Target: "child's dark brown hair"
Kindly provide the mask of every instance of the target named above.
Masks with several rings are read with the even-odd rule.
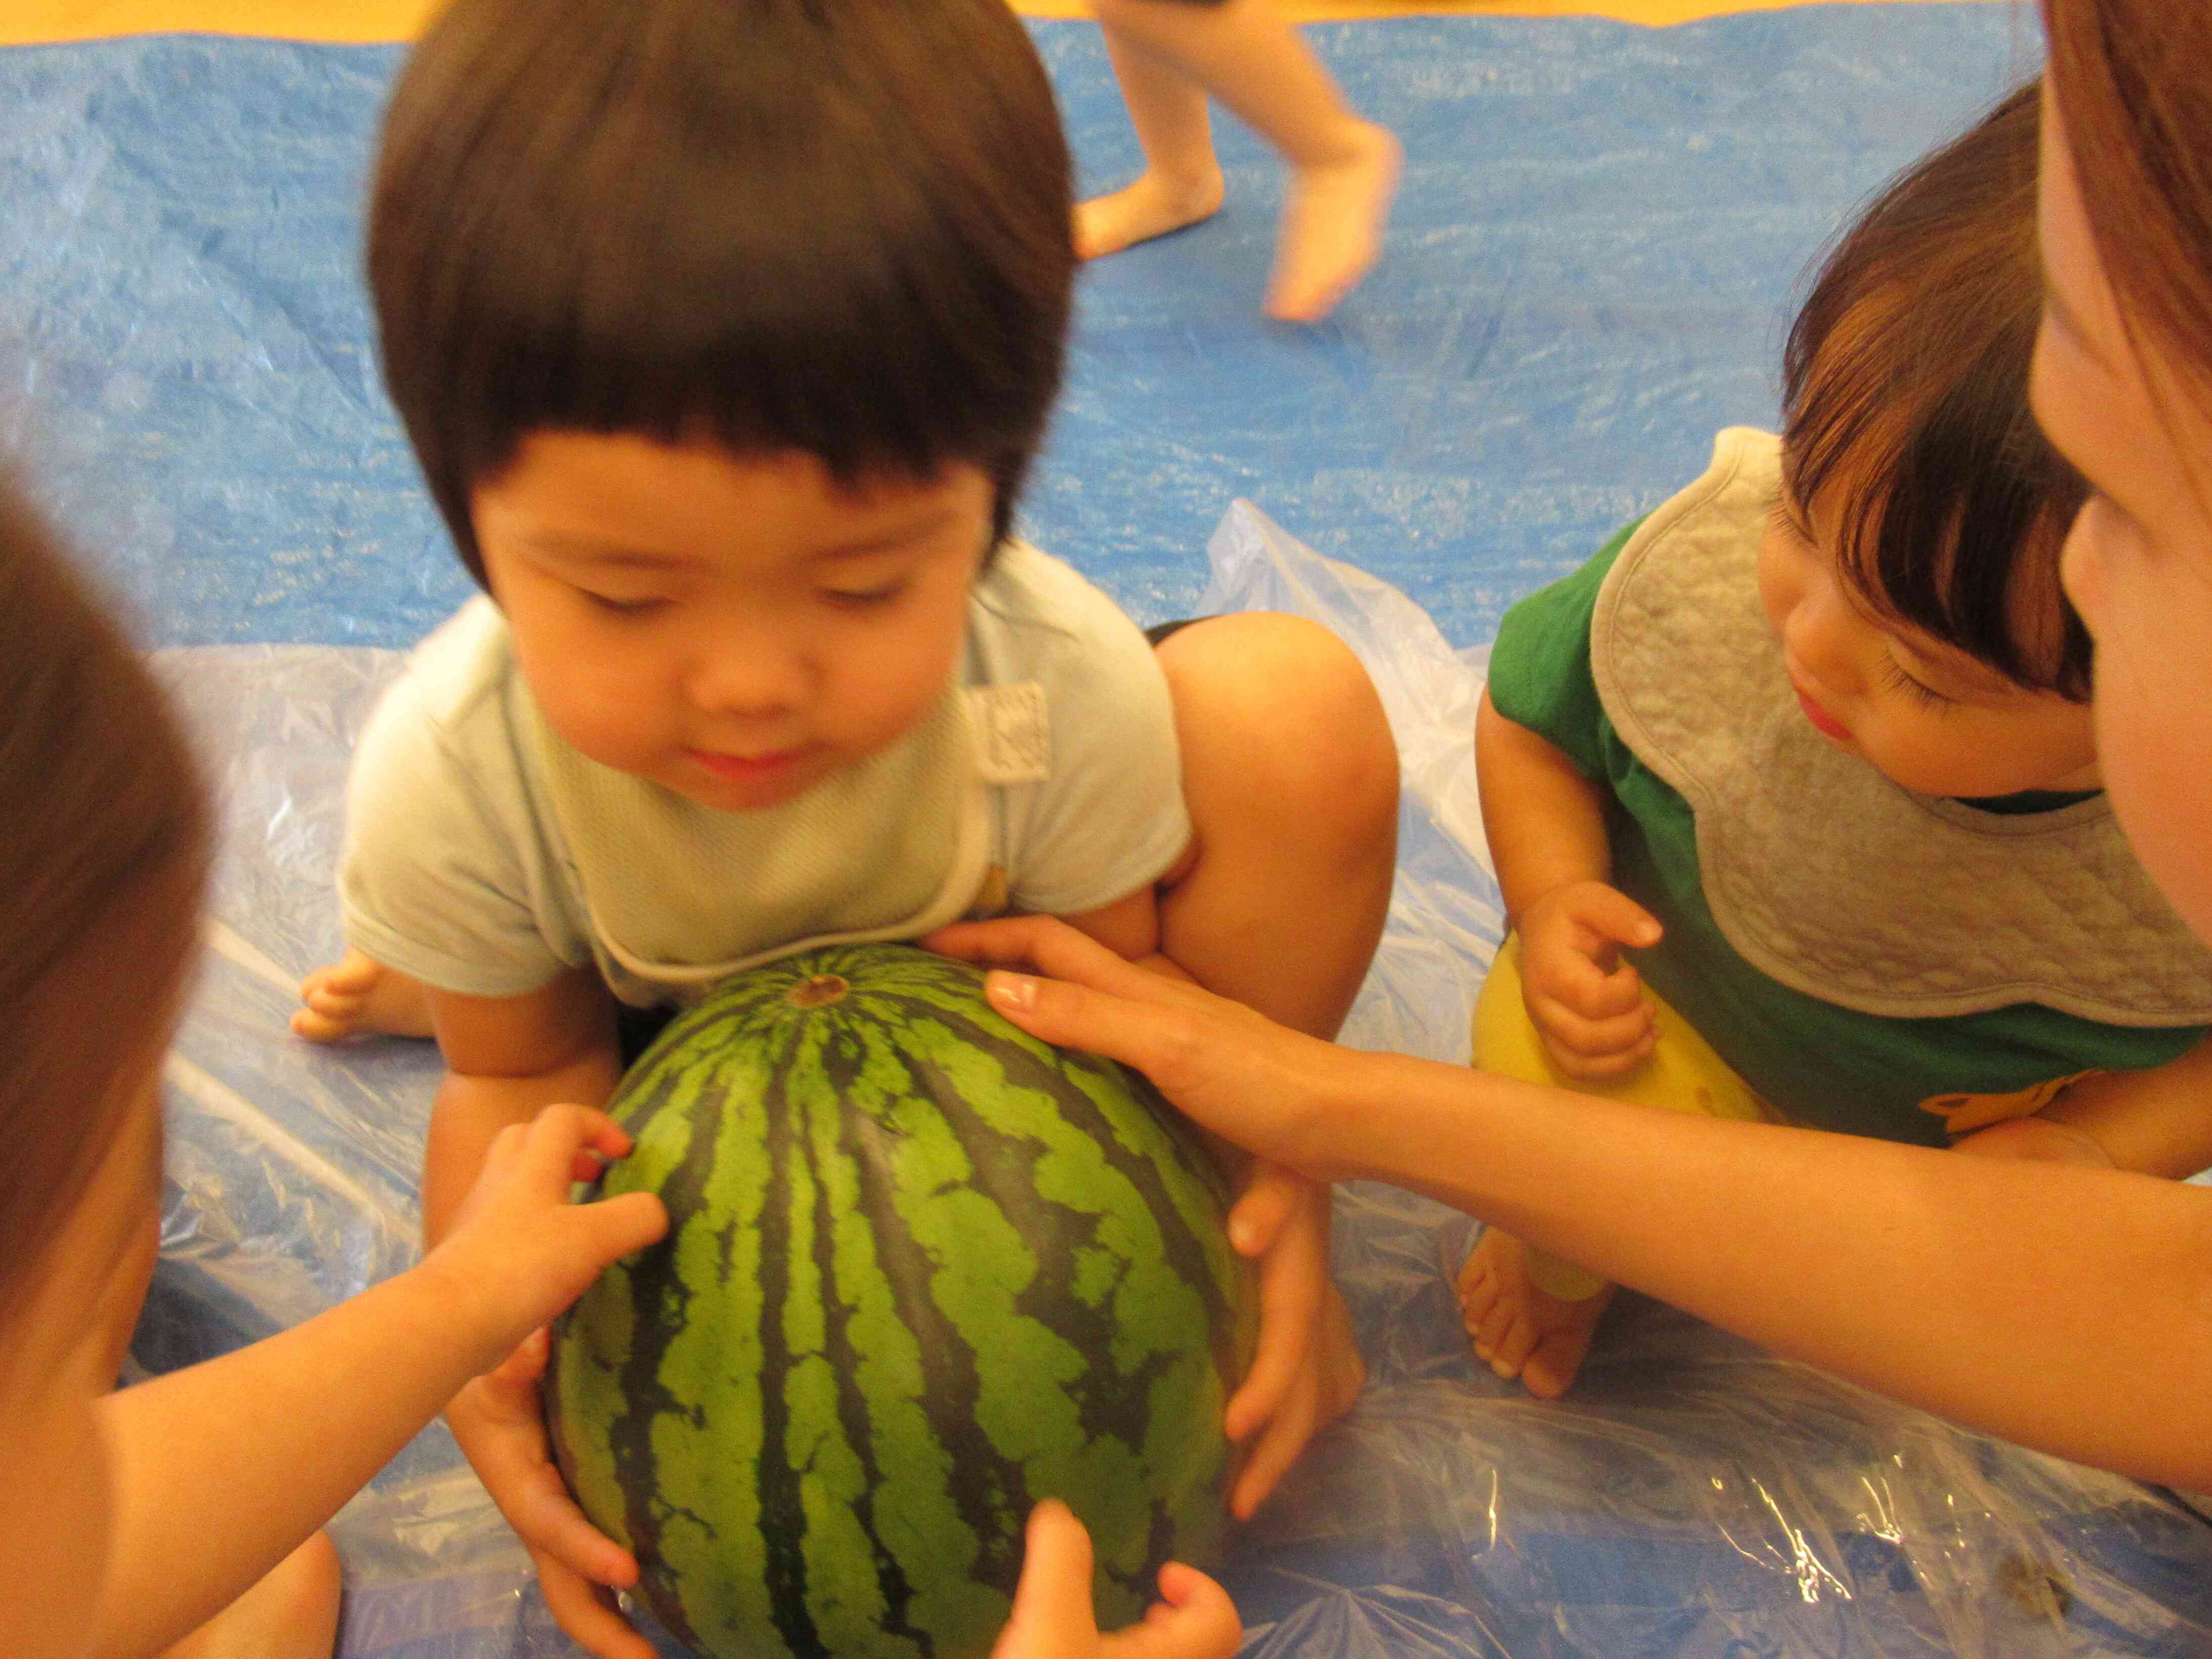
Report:
[[[884,473],[927,479],[951,462],[979,465],[994,478],[1001,537],[1058,391],[1073,295],[1072,173],[1050,86],[1024,27],[1002,0],[458,0],[434,22],[402,71],[386,121],[370,210],[368,260],[386,381],[465,562],[483,580],[468,510],[471,487],[498,476],[531,431],[561,428],[712,441],[742,456],[796,449],[820,457],[842,483]]]
[[[54,538],[9,481],[0,476],[0,1133],[9,1153],[0,1163],[0,1316],[11,1316],[38,1278],[54,1234],[113,1139],[137,1081],[157,1062],[189,974],[210,840],[204,787],[177,720],[144,664],[73,572]]]
[[[2085,702],[2090,690],[2091,641],[2059,587],[2058,559],[2064,534],[2086,495],[2081,479],[2041,435],[2029,410],[2028,377],[2043,301],[2035,213],[2039,111],[2033,85],[2014,93],[1973,127],[1894,179],[1838,240],[1792,329],[1785,352],[1784,464],[1786,488],[1797,514],[1817,514],[1837,543],[1844,574],[1873,611],[1906,623],[2027,687]]]

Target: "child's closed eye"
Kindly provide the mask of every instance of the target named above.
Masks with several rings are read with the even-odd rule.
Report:
[[[1885,655],[1881,661],[1882,676],[1890,689],[1904,696],[1917,705],[1924,708],[1947,710],[1956,706],[1955,700],[1935,690],[1905,672],[1892,659]]]
[[[823,598],[830,604],[842,609],[862,611],[885,606],[894,602],[904,593],[908,584],[901,580],[864,587],[830,589],[823,592]]]
[[[669,601],[657,596],[631,598],[613,596],[580,588],[576,590],[592,608],[611,616],[626,618],[639,618],[653,613],[666,605]]]

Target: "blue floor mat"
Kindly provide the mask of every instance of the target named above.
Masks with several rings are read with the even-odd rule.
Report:
[[[1243,495],[1309,544],[1376,571],[1419,601],[1459,647],[1486,641],[1510,599],[1562,571],[1702,468],[1716,427],[1769,421],[1790,292],[1852,203],[2035,64],[2032,8],[1973,3],[1803,8],[1654,32],[1592,20],[1387,20],[1311,32],[1354,100],[1405,138],[1408,171],[1385,263],[1326,325],[1283,329],[1259,317],[1279,191],[1272,159],[1224,122],[1230,204],[1213,222],[1087,271],[1068,397],[1026,505],[1026,528],[1150,621],[1201,603],[1207,536]],[[1425,1656],[2076,1656],[2201,1651],[2212,1638],[2212,1533],[2160,1494],[1944,1429],[1647,1304],[1626,1308],[1569,1403],[1541,1407],[1470,1364],[1442,1272],[1465,1250],[1465,1224],[1403,1194],[1363,1185],[1340,1196],[1340,1268],[1372,1372],[1362,1405],[1304,1461],[1226,1574],[1250,1626],[1248,1659]],[[406,646],[467,592],[377,383],[357,272],[360,183],[396,50],[164,37],[0,52],[0,443],[132,605],[149,642],[186,646]],[[368,652],[193,653],[167,659],[210,740],[231,830],[208,971],[170,1077],[175,1127],[163,1267],[140,1357],[158,1368],[266,1332],[400,1266],[411,1254],[414,1170],[435,1061],[421,1051],[310,1051],[279,1036],[293,975],[331,947],[328,885],[346,743],[385,659]],[[562,1654],[512,1542],[434,1428],[350,1512],[348,1655],[421,1659]],[[1092,27],[1037,25],[1091,187],[1126,178],[1136,156]],[[1495,939],[1492,912],[1393,918],[1415,984],[1462,989]],[[1442,791],[1462,787],[1464,712],[1428,750]],[[1438,1045],[1465,1031],[1459,1009],[1430,1022]],[[337,1193],[343,1227],[306,1224]]]
[[[1231,121],[1220,123],[1230,201],[1214,222],[1088,270],[1068,395],[1027,504],[1026,527],[1148,621],[1185,610],[1205,580],[1204,542],[1231,495],[1248,495],[1317,550],[1376,569],[1426,607],[1455,644],[1486,640],[1509,599],[1586,556],[1618,526],[1698,474],[1718,426],[1771,422],[1778,349],[1792,286],[1854,201],[2034,65],[2040,48],[2031,8],[1974,3],[1811,7],[1655,31],[1597,20],[1399,19],[1314,28],[1313,39],[1358,106],[1402,135],[1408,167],[1385,261],[1332,320],[1312,330],[1265,325],[1259,313],[1280,190],[1273,159]],[[0,52],[0,450],[32,467],[44,496],[134,600],[153,642],[410,643],[466,591],[379,387],[357,271],[361,181],[397,49],[157,37]],[[1127,177],[1137,153],[1092,26],[1036,24],[1089,187]]]

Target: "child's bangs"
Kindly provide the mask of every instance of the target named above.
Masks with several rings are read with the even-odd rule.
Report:
[[[985,466],[1000,484],[1001,524],[1059,387],[1073,282],[1070,168],[1048,83],[1022,27],[994,0],[920,16],[890,5],[670,3],[644,19],[605,5],[519,13],[499,0],[479,0],[447,13],[403,77],[388,121],[370,228],[370,261],[389,385],[464,556],[474,562],[467,492],[505,466],[530,431],[563,428],[715,441],[742,454],[803,449],[848,479],[880,471],[929,477],[956,460]]]

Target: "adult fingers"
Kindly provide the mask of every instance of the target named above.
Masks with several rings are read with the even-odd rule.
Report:
[[[510,1488],[516,1499],[507,1513],[515,1531],[534,1554],[556,1563],[582,1580],[609,1588],[625,1588],[635,1583],[639,1569],[633,1555],[593,1526],[568,1494],[557,1469],[550,1462],[540,1462],[523,1474],[519,1486]]]
[[[1132,963],[1111,949],[1055,917],[1028,916],[977,923],[959,924],[927,935],[922,942],[928,948],[987,968],[1027,969],[1132,1000],[1148,1002],[1172,1000],[1161,994],[1182,982]]]
[[[987,994],[993,1006],[1014,1023],[1047,1042],[1103,1054],[1146,1074],[1186,1109],[1192,1103],[1177,1096],[1177,1086],[1191,1077],[1193,1059],[1200,1048],[1203,1019],[1188,1008],[1165,1006],[1070,981],[994,969],[987,980]],[[1138,976],[1161,985],[1170,984],[1164,977],[1132,969]]]

